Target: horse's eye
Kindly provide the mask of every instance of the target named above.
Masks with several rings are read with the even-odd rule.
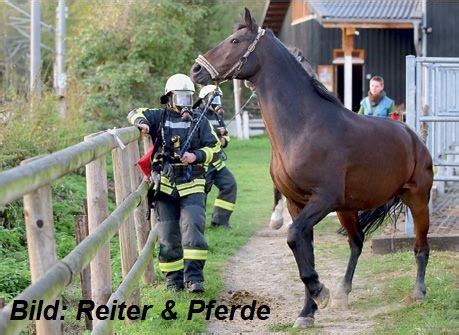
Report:
[[[238,44],[239,42],[239,40],[237,39],[232,39],[231,42],[233,44]]]

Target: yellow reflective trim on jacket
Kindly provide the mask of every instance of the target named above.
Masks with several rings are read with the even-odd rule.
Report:
[[[193,260],[206,260],[207,258],[208,250],[196,249],[185,249],[185,247],[183,251],[184,253],[184,259]]]
[[[224,161],[223,163],[220,159],[212,163],[212,164],[215,168],[218,172],[219,171],[224,167],[226,166]]]
[[[219,139],[216,133],[215,132],[214,128],[210,122],[211,121],[208,121],[211,133],[215,138],[215,146],[211,147],[207,147],[199,148],[199,150],[203,151],[205,155],[204,165],[208,165],[212,160],[214,156],[214,152],[215,153],[219,152],[221,148],[221,144]]]
[[[170,182],[165,176],[161,176],[160,181],[160,191],[169,195],[171,195],[173,192],[173,186]]]
[[[195,178],[197,179],[194,179],[189,182],[181,184],[176,185],[177,190],[182,190],[193,187],[197,185],[205,185],[205,180],[200,178]]]
[[[171,195],[173,192],[173,188],[170,187],[166,185],[161,183],[160,188],[160,192],[167,193],[165,194]]]
[[[205,153],[206,158],[205,159],[204,164],[209,164],[212,160],[214,152],[208,147],[204,147],[200,149]]]
[[[223,136],[223,137],[226,141],[227,145],[231,140],[230,136],[226,135]]]
[[[198,185],[191,188],[180,191],[178,191],[178,192],[181,197],[186,196],[191,194],[200,193],[204,193],[204,186]]]
[[[170,272],[182,270],[184,267],[184,260],[183,258],[173,262],[159,262],[159,269],[163,272]]]
[[[166,186],[172,187],[173,187],[173,186],[169,179],[164,176],[161,176],[160,180],[161,184],[168,185]]]
[[[133,125],[135,125],[135,121],[139,118],[141,118],[146,119],[143,113],[143,112],[147,110],[149,108],[139,108],[135,110],[135,112],[129,115],[129,122]]]
[[[214,203],[214,206],[219,207],[225,209],[229,211],[233,211],[235,207],[235,204],[221,199],[216,199]]]

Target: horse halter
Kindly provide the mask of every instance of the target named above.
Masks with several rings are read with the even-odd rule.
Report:
[[[265,33],[265,29],[258,27],[258,34],[254,40],[249,46],[247,50],[244,54],[225,74],[219,78],[219,73],[205,57],[199,54],[195,61],[197,63],[206,69],[210,74],[212,79],[222,79],[228,77],[233,71],[232,79],[235,79],[240,72],[243,66],[247,61],[249,55],[254,51],[256,46],[260,39]]]

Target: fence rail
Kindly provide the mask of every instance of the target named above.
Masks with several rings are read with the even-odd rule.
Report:
[[[0,334],[17,334],[31,321],[27,320],[11,320],[11,316],[14,300],[23,300],[28,303],[27,316],[31,311],[32,301],[55,302],[64,290],[90,262],[96,262],[91,268],[91,296],[96,305],[105,304],[109,305],[111,311],[113,300],[130,304],[139,304],[138,283],[143,273],[146,284],[153,282],[152,253],[157,231],[151,230],[146,218],[146,206],[145,199],[149,186],[147,182],[141,178],[134,166],[136,160],[139,156],[139,132],[134,126],[116,130],[116,134],[103,132],[85,137],[85,141],[52,154],[26,161],[23,165],[0,173],[0,207],[24,195],[27,239],[32,277],[32,284],[10,303],[0,310]],[[63,176],[85,165],[88,196],[88,207],[89,235],[60,261],[56,261],[54,232],[52,214],[50,183]],[[108,243],[117,232],[119,232],[123,281],[115,293],[111,294],[111,270],[99,268],[110,265],[110,259]],[[112,151],[114,170],[117,207],[109,216],[107,212],[108,193],[107,189],[105,156]],[[59,334],[63,333],[63,325],[61,320],[35,320],[37,335]],[[94,320],[93,329],[95,334],[108,334],[113,332],[111,323]],[[55,247],[48,249],[30,246],[50,245]],[[119,149],[120,141],[126,146],[125,150]],[[58,308],[62,313],[62,305]]]

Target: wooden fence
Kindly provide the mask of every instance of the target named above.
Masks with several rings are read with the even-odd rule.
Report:
[[[22,162],[21,166],[0,173],[0,208],[21,197],[24,201],[24,211],[32,284],[13,300],[25,300],[28,304],[26,315],[30,315],[33,300],[43,301],[48,305],[58,300],[65,287],[74,281],[85,267],[90,263],[91,283],[91,300],[97,305],[106,304],[111,310],[114,300],[119,304],[124,302],[128,305],[139,305],[139,282],[142,275],[145,283],[150,284],[154,282],[152,255],[156,231],[150,227],[146,218],[147,205],[145,199],[149,185],[140,175],[135,167],[135,163],[139,157],[139,131],[134,126],[86,136],[83,142],[49,155],[38,157]],[[52,207],[51,183],[61,177],[83,166],[86,166],[88,236],[61,260],[57,260]],[[119,236],[123,281],[116,291],[112,293],[112,280],[109,241],[117,232]],[[17,334],[28,325],[29,320],[11,320],[13,302],[0,309],[0,334]],[[109,216],[106,156],[112,152],[115,186],[115,194],[117,207]],[[63,323],[58,315],[54,320],[35,320],[36,334],[41,335],[63,334]],[[98,320],[94,317],[92,334],[113,334],[112,320]],[[58,313],[62,313],[62,301]],[[144,148],[150,144],[145,141]]]

